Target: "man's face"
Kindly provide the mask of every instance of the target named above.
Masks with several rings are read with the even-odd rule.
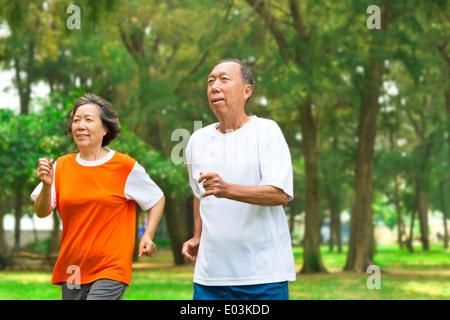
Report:
[[[241,67],[238,63],[232,62],[225,62],[216,66],[212,71],[208,77],[208,86],[207,93],[210,106],[214,114],[218,117],[223,116],[230,112],[235,112],[242,109],[243,110],[246,100],[250,97],[253,87],[249,84],[245,84],[241,76]]]

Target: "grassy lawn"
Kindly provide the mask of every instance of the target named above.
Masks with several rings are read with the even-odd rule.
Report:
[[[299,274],[296,281],[289,283],[290,296],[291,300],[302,299],[306,300],[335,299],[373,299],[380,300],[384,299],[393,300],[431,299],[446,300],[450,299],[450,251],[443,250],[440,245],[434,245],[429,252],[422,252],[419,247],[413,254],[406,251],[399,251],[397,246],[388,246],[378,247],[374,263],[381,268],[381,289],[375,289],[371,290],[367,288],[367,279],[372,274],[354,274],[341,271],[345,263],[346,253],[339,254],[335,252],[329,253],[327,247],[322,248],[324,263],[329,272],[325,274],[303,275]],[[134,267],[132,282],[124,297],[125,300],[144,299],[153,299],[165,300],[178,299],[187,300],[192,299],[193,284],[192,284],[193,266],[174,266],[170,251],[160,250],[155,258],[142,258]],[[51,271],[36,271],[9,270],[0,272],[0,300],[60,299],[60,288],[50,284]],[[302,265],[302,248],[294,248],[294,254],[298,272]]]

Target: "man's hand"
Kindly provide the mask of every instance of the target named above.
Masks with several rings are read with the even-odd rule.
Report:
[[[150,237],[144,234],[144,235],[141,240],[139,246],[139,251],[138,255],[139,257],[143,255],[144,254],[148,256],[148,257],[152,257],[156,252],[157,250],[156,246],[150,238]]]
[[[205,197],[213,195],[219,198],[226,198],[228,194],[229,189],[229,185],[216,173],[204,173],[200,172],[200,176],[197,182],[202,184],[206,192],[202,194],[201,197]]]
[[[197,258],[200,241],[200,237],[194,237],[184,243],[182,249],[182,253],[186,260],[190,261],[191,262],[195,262]]]

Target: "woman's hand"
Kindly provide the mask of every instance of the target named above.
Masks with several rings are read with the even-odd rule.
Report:
[[[42,218],[46,217],[51,214],[53,209],[51,205],[51,190],[54,178],[54,162],[52,158],[49,162],[46,158],[41,158],[38,160],[37,175],[38,179],[42,181],[43,185],[41,190],[39,194],[34,201],[34,205],[35,211],[38,217]]]
[[[156,252],[157,250],[156,246],[153,242],[149,236],[144,233],[139,245],[139,251],[138,255],[139,257],[143,255],[144,254],[148,256],[148,257],[152,257]]]
[[[53,183],[54,173],[54,165],[53,167],[54,162],[52,158],[49,162],[48,160],[44,158],[40,158],[38,161],[37,175],[38,179],[42,181],[46,186],[51,187]]]

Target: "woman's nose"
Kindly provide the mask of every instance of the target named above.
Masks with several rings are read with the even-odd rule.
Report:
[[[83,120],[80,120],[78,123],[77,129],[80,130],[86,129],[85,128],[85,124],[87,123]]]

